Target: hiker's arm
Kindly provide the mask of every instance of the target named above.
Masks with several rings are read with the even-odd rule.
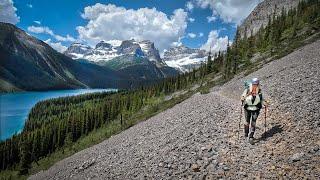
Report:
[[[263,97],[265,96],[262,95],[261,88],[259,92],[259,94],[261,99],[261,103],[265,106],[268,106],[269,105],[269,101]]]
[[[249,90],[245,89],[241,96],[241,101],[244,101],[247,94],[247,91]]]

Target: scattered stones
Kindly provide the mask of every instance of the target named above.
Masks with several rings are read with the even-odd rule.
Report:
[[[292,162],[296,162],[301,160],[305,154],[303,153],[297,153],[293,155],[292,155],[289,160]]]
[[[191,167],[194,172],[200,172],[200,166],[197,164],[192,164],[192,166]]]

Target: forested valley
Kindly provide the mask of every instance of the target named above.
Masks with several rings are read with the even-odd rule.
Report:
[[[313,35],[319,36],[320,20],[320,4],[319,0],[301,1],[296,9],[292,9],[287,12],[284,9],[279,17],[275,15],[269,17],[269,22],[267,26],[262,28],[255,34],[244,34],[243,38],[237,30],[235,38],[226,51],[211,55],[209,53],[207,63],[202,65],[200,68],[188,73],[182,74],[176,77],[165,79],[153,85],[140,87],[135,89],[125,90],[119,90],[118,92],[98,93],[62,98],[52,99],[40,102],[32,108],[22,132],[0,143],[0,170],[17,171],[22,175],[30,173],[29,170],[33,166],[37,166],[38,161],[51,156],[58,151],[60,152],[69,151],[73,144],[81,139],[102,128],[108,130],[104,136],[109,137],[113,134],[125,129],[157,112],[164,106],[164,102],[167,101],[173,105],[180,102],[184,98],[177,100],[171,99],[165,100],[173,93],[180,91],[187,91],[194,87],[199,86],[198,91],[202,92],[214,85],[225,82],[237,74],[244,71],[250,71],[254,68],[250,60],[258,53],[263,54],[263,58],[267,57],[276,58],[289,53],[302,44],[305,39]],[[213,77],[219,80],[212,81]]]

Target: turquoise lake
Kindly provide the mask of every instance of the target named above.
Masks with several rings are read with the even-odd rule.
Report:
[[[24,92],[12,93],[0,94],[0,141],[9,138],[16,133],[19,133],[23,128],[29,112],[34,105],[38,102],[44,100],[52,98],[71,96],[88,93],[113,91],[117,91],[114,89],[78,89],[76,90],[60,90],[41,92]]]

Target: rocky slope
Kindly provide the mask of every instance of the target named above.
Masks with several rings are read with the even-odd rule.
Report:
[[[201,63],[205,63],[205,62],[207,58],[207,54],[205,50],[195,49],[189,48],[183,45],[173,47],[164,53],[164,57],[163,58],[166,63],[167,64],[171,67],[173,67],[182,72],[187,72],[195,68],[196,68],[200,67]]]
[[[248,76],[238,76],[223,86],[213,88],[209,94],[202,95],[197,94],[170,109],[165,111],[118,134],[99,144],[78,153],[57,163],[49,169],[30,177],[30,179],[180,179],[273,179],[320,179],[320,173],[320,115],[318,107],[320,100],[320,40],[300,48],[300,49],[280,59],[267,64],[262,68]],[[239,95],[243,87],[243,81],[253,77],[260,77],[266,97],[270,99],[271,103],[267,113],[267,129],[264,135],[264,111],[262,111],[257,123],[257,129],[255,145],[251,145],[244,140],[243,133],[240,131],[240,141],[238,137],[238,127],[240,111]]]
[[[300,0],[264,0],[263,2],[259,3],[246,19],[243,22],[239,28],[240,33],[241,37],[243,37],[246,31],[247,36],[249,37],[251,36],[251,32],[252,30],[253,35],[258,32],[258,31],[262,25],[266,26],[268,22],[268,17],[274,13],[275,11],[276,15],[282,14],[281,13],[282,9],[288,10],[291,8],[295,8],[298,4]]]

